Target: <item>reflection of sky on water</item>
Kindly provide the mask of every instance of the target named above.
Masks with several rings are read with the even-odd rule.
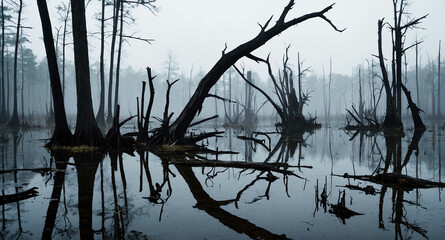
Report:
[[[366,195],[362,192],[346,189],[346,206],[352,210],[364,214],[347,219],[345,226],[333,214],[325,213],[322,207],[315,213],[315,186],[318,178],[320,193],[326,178],[330,203],[337,203],[339,191],[348,183],[347,179],[331,176],[331,170],[336,174],[350,173],[370,174],[377,168],[380,157],[386,158],[386,148],[384,136],[363,137],[362,150],[360,155],[360,135],[350,142],[350,136],[338,128],[324,128],[307,137],[305,146],[301,148],[300,165],[313,165],[312,169],[294,169],[296,173],[308,181],[289,176],[287,194],[282,174],[274,173],[279,179],[271,183],[269,194],[265,196],[269,182],[263,179],[257,181],[243,193],[236,207],[234,203],[204,211],[194,207],[197,202],[183,176],[184,172],[170,165],[170,178],[172,190],[171,196],[164,205],[151,203],[145,197],[150,196],[147,178],[144,172],[141,191],[141,163],[138,154],[134,157],[124,154],[123,163],[127,185],[125,195],[119,163],[115,172],[117,206],[114,200],[110,157],[106,155],[101,172],[100,165],[95,174],[92,216],[92,226],[95,238],[102,238],[102,215],[101,180],[103,184],[105,214],[104,223],[106,237],[116,236],[116,226],[125,229],[125,236],[147,236],[151,239],[248,239],[248,235],[238,233],[223,224],[224,219],[209,215],[213,212],[222,212],[225,217],[243,219],[272,234],[285,234],[290,238],[318,239],[322,238],[337,239],[361,239],[394,238],[396,225],[392,222],[393,190],[387,189],[383,204],[383,229],[379,229],[379,211],[380,195]],[[441,202],[443,195],[440,189],[422,189],[403,193],[403,221],[426,230],[426,235],[431,239],[438,239],[444,228],[445,207]],[[38,186],[39,196],[20,202],[20,220],[23,231],[20,236],[24,238],[40,238],[44,228],[45,218],[53,187],[53,178],[39,173],[21,172],[17,174],[20,191]],[[259,175],[259,171],[245,171],[240,175],[240,169],[208,168],[193,168],[194,175],[206,193],[216,201],[230,200],[236,198],[238,192],[253,181]],[[65,191],[62,190],[53,236],[58,239],[79,238],[78,181],[73,158],[71,158],[65,174]],[[414,152],[402,173],[421,178],[436,181],[442,180],[444,176],[443,170],[439,179],[439,153],[445,142],[442,131],[425,131],[419,145],[418,167],[416,172],[416,156]],[[23,132],[18,147],[17,168],[36,168],[45,166],[45,160],[50,161],[50,154],[41,147],[45,141],[38,141],[49,136],[46,132]],[[226,132],[226,138],[209,140],[209,146],[213,148],[217,145],[219,150],[228,150],[230,145],[239,155],[220,155],[218,160],[246,161],[245,147],[251,145],[236,138],[240,132]],[[19,237],[18,227],[17,204],[13,203],[4,205],[6,229],[1,232],[2,238]],[[155,155],[149,154],[149,169],[153,182],[161,184],[163,179],[163,164]],[[7,194],[15,193],[13,173],[2,174],[2,189]],[[257,146],[256,152],[252,152],[252,161],[260,162],[267,158],[268,153],[262,146]],[[7,145],[5,169],[11,169],[13,165],[13,147],[11,138]],[[402,237],[423,238],[420,234],[402,224],[401,229]],[[413,132],[406,130],[406,137],[402,139],[402,161],[409,146]],[[295,155],[287,161],[291,165],[298,165],[299,147],[296,143]],[[371,183],[351,180],[351,184],[365,186]],[[279,139],[279,135],[272,135],[272,149]],[[115,221],[115,210],[124,220]],[[166,186],[161,193],[161,198],[166,199]],[[276,161],[280,150],[269,162]],[[372,184],[378,190],[382,189],[380,185]],[[208,154],[209,159],[216,158]],[[382,157],[375,143],[382,153]]]

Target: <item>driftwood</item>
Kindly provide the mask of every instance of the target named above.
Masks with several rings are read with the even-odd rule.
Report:
[[[409,191],[416,188],[426,188],[445,187],[445,183],[437,182],[416,178],[410,176],[397,173],[383,173],[375,175],[376,176],[370,175],[350,175],[346,173],[344,175],[340,175],[332,174],[335,176],[346,178],[350,178],[360,180],[367,181],[391,187],[405,190]]]
[[[4,205],[4,204],[16,202],[30,198],[34,197],[38,195],[38,192],[36,191],[37,187],[34,187],[30,189],[22,192],[14,193],[16,194],[5,195],[1,195],[0,198],[0,205]]]

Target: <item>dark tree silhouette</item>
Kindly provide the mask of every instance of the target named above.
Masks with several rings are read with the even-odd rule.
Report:
[[[261,30],[257,36],[232,50],[229,52],[222,51],[222,56],[207,74],[203,78],[198,85],[193,95],[177,119],[173,122],[168,131],[169,137],[164,138],[174,142],[183,143],[187,142],[185,138],[187,130],[197,113],[199,113],[202,108],[202,104],[208,95],[210,90],[227,70],[239,60],[243,57],[247,57],[255,60],[256,58],[250,53],[260,47],[277,35],[291,27],[313,18],[320,18],[326,21],[337,31],[342,32],[324,15],[333,8],[333,4],[320,11],[307,14],[291,20],[287,21],[285,19],[289,12],[295,4],[295,0],[291,0],[284,9],[277,21],[272,27],[268,28],[271,21],[272,17],[268,20],[264,26],[261,26]]]
[[[105,25],[104,27],[105,19],[105,0],[102,0],[101,17],[101,35],[100,56],[100,99],[99,110],[96,116],[96,120],[99,126],[105,126],[105,119],[104,115],[105,103],[105,83],[104,62],[104,53],[105,31]]]
[[[382,80],[384,84],[387,101],[387,108],[385,118],[383,125],[383,129],[403,129],[403,125],[401,119],[402,106],[401,103],[401,93],[403,89],[408,100],[413,116],[414,123],[416,128],[424,128],[424,126],[419,115],[420,109],[413,103],[404,88],[402,81],[402,67],[403,65],[402,58],[406,51],[412,47],[417,45],[419,43],[406,47],[405,44],[406,34],[408,30],[416,27],[421,21],[427,17],[427,15],[417,18],[407,17],[407,21],[403,23],[402,18],[408,15],[406,8],[409,4],[407,0],[393,0],[393,6],[394,24],[389,24],[392,32],[392,59],[391,63],[392,71],[392,85],[393,83],[392,94],[387,71],[384,62],[382,46],[382,29],[385,24],[383,23],[384,19],[378,21],[378,42],[380,67],[382,72]]]
[[[18,108],[17,87],[17,67],[18,51],[19,39],[21,27],[21,18],[23,5],[23,1],[21,0],[19,2],[19,3],[17,26],[15,43],[14,62],[14,73],[13,94],[14,100],[13,109],[13,113],[11,118],[8,124],[9,127],[11,127],[15,128],[20,126],[20,120],[18,114]]]
[[[113,21],[112,38],[111,43],[110,58],[109,79],[108,100],[108,115],[106,120],[108,124],[111,124],[113,119],[112,100],[112,91],[113,81],[114,61],[115,45],[117,34],[117,30],[119,15],[121,4],[121,0],[114,0],[113,7],[114,5],[113,12]]]
[[[72,21],[74,50],[77,94],[77,118],[76,127],[74,135],[74,145],[102,146],[104,139],[94,117],[91,95],[90,76],[89,68],[88,49],[87,34],[85,14],[85,0],[80,0],[76,1],[71,1],[72,15]]]
[[[38,0],[37,2],[41,21],[45,47],[46,51],[47,58],[50,77],[51,87],[54,107],[55,117],[55,129],[51,140],[47,145],[66,145],[71,144],[72,134],[68,126],[66,116],[61,85],[60,81],[60,77],[58,69],[57,60],[55,49],[51,23],[46,2],[46,0]]]
[[[300,60],[299,53],[298,56],[297,77],[298,95],[294,85],[294,75],[288,63],[289,59],[288,51],[290,46],[287,46],[283,61],[283,68],[278,80],[276,78],[273,74],[269,59],[265,60],[258,58],[255,60],[267,63],[269,75],[273,83],[275,91],[279,101],[275,102],[268,94],[252,83],[249,79],[244,77],[244,76],[237,67],[234,67],[245,81],[250,85],[262,93],[272,105],[274,107],[281,119],[281,122],[277,124],[281,129],[282,133],[291,134],[297,131],[313,130],[316,127],[321,126],[315,122],[316,118],[306,119],[303,114],[303,107],[309,100],[309,93],[303,93],[302,90],[301,79],[305,73],[309,68],[303,69]]]
[[[383,127],[387,129],[403,128],[403,125],[397,113],[397,109],[395,99],[391,91],[391,86],[389,82],[388,72],[387,71],[384,60],[382,44],[382,30],[384,25],[383,22],[384,19],[378,21],[378,42],[379,62],[382,73],[382,80],[384,85],[386,96],[386,109],[385,118],[383,123]]]
[[[399,99],[397,94],[399,85],[397,77],[399,76],[394,71],[395,65],[397,61],[397,54],[395,54],[396,58],[393,62],[393,84],[396,84],[396,86],[391,94],[391,86],[389,82],[389,79],[384,60],[383,52],[382,47],[382,29],[385,24],[383,23],[384,19],[378,21],[378,49],[379,55],[378,55],[380,66],[382,73],[382,80],[384,85],[386,96],[386,100],[387,102],[385,118],[383,124],[383,128],[387,130],[390,129],[403,129],[403,125],[399,113],[401,107],[398,103]],[[409,91],[400,80],[400,87],[404,92],[408,102],[408,106],[411,110],[412,115],[415,127],[417,129],[425,128],[425,125],[423,123],[419,114],[421,110],[417,106],[412,100],[411,96]],[[406,31],[402,29],[407,29],[419,23],[421,19],[427,17],[425,16],[417,19],[409,23],[404,27],[400,27],[399,31]],[[402,47],[401,54],[404,54],[408,48],[403,48],[403,44]],[[399,46],[399,44],[394,44],[394,46]]]
[[[4,123],[7,122],[8,118],[6,111],[5,87],[4,60],[5,36],[5,24],[4,1],[2,0],[1,3],[1,13],[2,17],[1,21],[2,23],[1,27],[2,31],[1,46],[1,96],[2,94],[1,101],[0,122],[0,123]]]

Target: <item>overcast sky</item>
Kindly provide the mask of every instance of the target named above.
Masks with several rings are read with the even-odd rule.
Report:
[[[139,42],[132,41],[130,46],[124,45],[124,65],[131,65],[135,68],[144,68],[149,65],[158,71],[162,71],[162,64],[167,58],[169,52],[173,53],[183,70],[188,72],[192,65],[207,70],[218,60],[226,42],[230,50],[255,36],[259,30],[257,23],[265,23],[270,16],[274,15],[273,24],[289,0],[158,0],[156,4],[160,10],[155,16],[144,7],[132,11],[138,24],[127,30],[127,35],[135,31],[139,36],[156,39],[151,45]],[[264,58],[271,51],[273,64],[279,65],[286,44],[292,44],[291,60],[296,61],[296,53],[299,51],[307,66],[311,66],[315,72],[321,73],[323,64],[328,69],[330,56],[333,61],[333,72],[351,74],[353,68],[377,52],[377,20],[384,17],[387,21],[392,21],[392,0],[337,0],[335,6],[326,15],[338,28],[347,28],[343,33],[336,32],[322,19],[312,19],[288,30],[283,34],[273,39],[254,54]],[[411,31],[407,39],[407,45],[413,43],[417,37],[425,41],[422,45],[422,57],[437,58],[438,42],[445,39],[445,0],[416,0],[409,8],[412,17],[418,17],[429,14],[420,26],[424,28]],[[27,5],[24,14],[26,25],[34,27],[29,33],[33,42],[30,46],[39,56],[44,57],[43,41],[39,40],[41,29],[36,5],[36,1],[24,1]],[[287,20],[307,13],[320,10],[333,3],[333,0],[297,0],[294,8],[288,15]],[[99,22],[94,20],[93,13],[99,11],[100,1],[93,0],[87,11],[88,31],[98,31]],[[91,49],[90,62],[98,60],[98,40],[90,39]],[[239,63],[245,62],[246,67],[261,72],[264,67],[243,58]],[[53,5],[50,9],[50,13],[53,17],[53,27],[60,26],[55,17],[55,4],[61,1],[49,0],[48,2]],[[411,59],[415,51],[410,51],[407,56]],[[385,49],[390,50],[388,40]],[[385,31],[384,35],[389,36],[389,31]]]

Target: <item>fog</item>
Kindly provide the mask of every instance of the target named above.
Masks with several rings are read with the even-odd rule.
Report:
[[[276,20],[288,1],[253,1],[215,1],[194,0],[190,1],[159,1],[155,3],[156,9],[142,7],[128,9],[135,22],[125,25],[124,35],[153,39],[150,45],[142,41],[129,39],[124,42],[121,67],[119,102],[123,108],[122,115],[136,114],[136,99],[141,93],[141,81],[146,81],[145,67],[150,66],[157,75],[156,86],[155,115],[161,116],[163,108],[169,57],[173,60],[170,79],[181,79],[173,88],[171,111],[177,116],[200,80],[219,58],[226,43],[228,51],[257,35],[259,31],[259,24],[263,24],[273,15],[272,23]],[[392,1],[360,1],[344,0],[337,2],[327,15],[338,28],[347,30],[341,33],[335,31],[322,19],[312,19],[290,29],[273,39],[253,54],[265,58],[271,53],[271,62],[275,71],[282,67],[282,59],[286,45],[290,45],[290,64],[295,67],[297,63],[297,52],[301,55],[305,67],[311,67],[303,80],[303,90],[312,92],[309,105],[304,112],[313,116],[324,117],[326,109],[323,98],[327,98],[326,86],[329,78],[329,62],[332,58],[332,87],[331,114],[340,116],[346,114],[345,109],[358,104],[358,69],[362,68],[365,100],[369,99],[371,92],[368,88],[371,80],[369,65],[372,61],[378,62],[372,54],[377,54],[377,20],[383,18],[392,22]],[[437,85],[437,61],[438,43],[441,37],[445,36],[445,30],[441,24],[445,21],[442,12],[445,7],[445,2],[437,0],[413,1],[408,8],[409,18],[420,17],[428,14],[418,28],[408,31],[405,46],[412,45],[416,40],[423,41],[419,49],[421,64],[419,93],[425,98],[419,104],[426,114],[432,114],[432,98],[427,97],[433,87],[433,83]],[[91,76],[94,109],[97,109],[99,102],[99,81],[98,68],[100,37],[99,33],[100,1],[90,1],[87,6]],[[22,44],[33,51],[37,62],[44,61],[45,55],[38,12],[35,1],[26,1],[23,15],[25,27],[22,31],[30,41]],[[37,86],[31,85],[30,89],[24,89],[40,96],[28,98],[25,93],[25,112],[45,113],[49,107],[49,81],[42,79]],[[68,114],[75,115],[76,110],[72,39],[68,33],[67,40],[67,69],[65,98]],[[266,66],[245,58],[238,61],[238,65],[256,73],[256,82],[265,87],[271,86]],[[288,18],[299,16],[309,12],[320,10],[333,3],[329,1],[308,1],[297,1]],[[407,85],[414,92],[415,52],[413,48],[407,52]],[[60,29],[63,25],[56,8],[61,5],[62,1],[49,1],[49,8],[53,23],[53,29]],[[233,72],[235,88],[233,94],[240,102],[243,97],[245,83]],[[109,57],[111,22],[107,21],[107,32],[105,62],[106,74],[109,66]],[[385,30],[384,35],[384,48],[386,56],[390,56],[391,41],[390,30]],[[206,100],[203,114],[214,114],[215,103],[213,98]],[[228,92],[227,80],[217,84],[218,92]],[[257,106],[261,105],[265,98],[256,92],[257,98]],[[267,103],[262,113],[270,113],[273,109]],[[224,110],[223,102],[217,101],[219,111]],[[106,7],[107,16],[111,17],[111,7]],[[375,76],[372,81],[381,86],[379,79]],[[375,66],[374,72],[380,75],[380,70]],[[5,46],[10,52],[13,46]],[[12,21],[17,17],[13,14]],[[384,99],[379,103],[384,104]]]

